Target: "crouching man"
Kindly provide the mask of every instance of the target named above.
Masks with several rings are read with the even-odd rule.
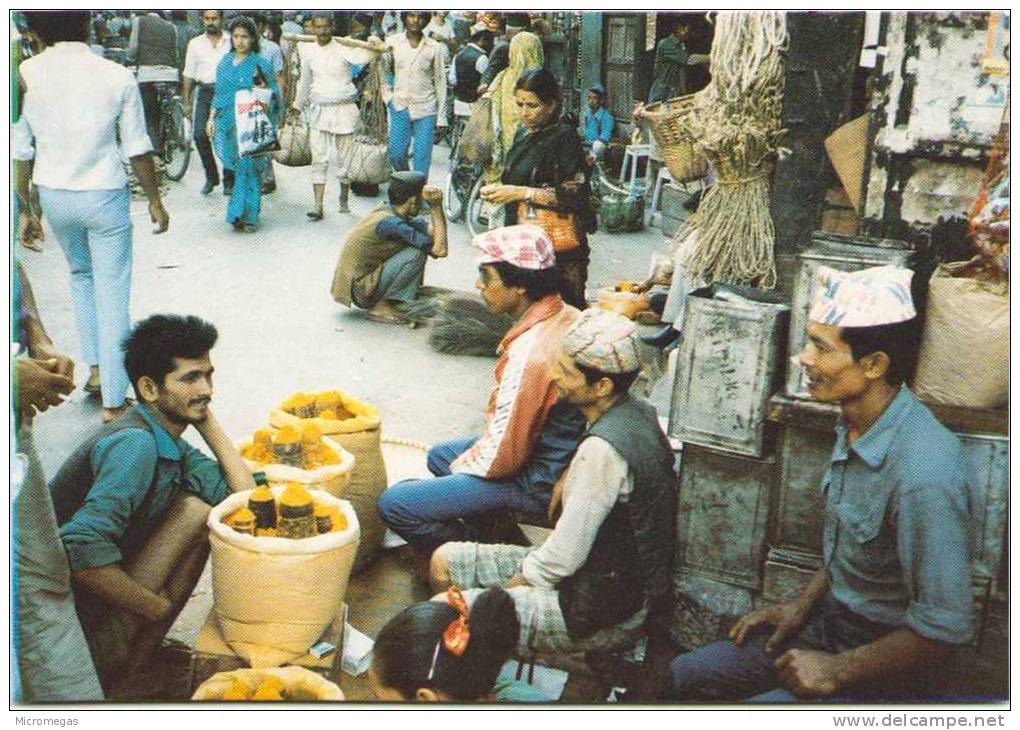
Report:
[[[512,533],[516,525],[507,525],[508,512],[545,515],[554,486],[573,456],[585,424],[578,410],[560,398],[549,374],[564,335],[579,313],[559,296],[554,247],[543,229],[533,225],[519,225],[490,230],[475,237],[471,244],[478,250],[479,279],[476,285],[489,311],[512,315],[517,319],[501,342],[495,372],[496,384],[491,392],[485,414],[485,426],[482,435],[439,443],[428,452],[427,465],[436,478],[407,480],[391,486],[380,497],[378,507],[383,522],[427,560],[442,543],[463,540],[509,541],[513,534],[494,540],[493,532]]]
[[[488,586],[504,585],[513,598],[521,627],[520,651],[565,652],[622,647],[637,637],[651,606],[668,593],[673,540],[672,519],[675,496],[672,452],[651,405],[627,392],[640,370],[634,324],[620,315],[595,308],[582,314],[566,335],[551,375],[562,398],[579,408],[589,425],[563,479],[558,482],[550,507],[551,516],[562,499],[562,514],[549,538],[538,548],[456,542],[443,545],[433,554],[430,575],[435,591],[453,584],[465,590],[469,602]]]
[[[60,535],[68,556],[78,612],[95,665],[109,697],[123,697],[125,682],[140,670],[187,601],[205,565],[209,549],[206,524],[210,508],[234,491],[254,488],[254,482],[234,446],[210,410],[213,368],[209,354],[218,336],[214,326],[196,317],[155,315],[137,324],[124,344],[124,362],[138,402],[121,417],[101,428],[70,456],[49,485]],[[194,426],[216,458],[209,458],[180,438],[189,425]]]
[[[800,699],[859,702],[924,700],[938,697],[938,678],[945,675],[951,647],[971,641],[973,625],[969,543],[971,506],[965,460],[960,443],[904,385],[916,358],[920,322],[913,301],[925,301],[918,291],[912,296],[912,272],[896,267],[878,267],[849,274],[824,268],[820,271],[819,294],[810,312],[806,346],[800,356],[814,399],[839,403],[842,412],[830,465],[821,485],[825,501],[823,536],[824,565],[796,600],[758,610],[736,622],[729,639],[680,655],[672,662],[665,700],[749,700],[760,702],[790,702]]]
[[[349,307],[355,306],[367,309],[366,315],[373,320],[391,323],[401,323],[407,321],[399,308],[417,299],[428,257],[443,258],[448,254],[446,222],[442,207],[442,192],[436,188],[425,187],[426,176],[416,172],[394,172],[391,178],[388,191],[389,205],[376,209],[352,228],[347,237],[334,273],[331,291],[334,300]],[[431,223],[417,217],[421,211],[423,201],[430,206]]]

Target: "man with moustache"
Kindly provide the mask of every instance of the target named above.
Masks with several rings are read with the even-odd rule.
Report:
[[[77,609],[96,668],[108,697],[127,698],[121,686],[141,669],[189,598],[209,555],[206,522],[210,508],[232,492],[255,487],[248,469],[210,409],[213,368],[209,354],[218,336],[214,326],[194,316],[154,315],[136,325],[124,344],[124,362],[138,402],[121,417],[101,428],[72,453],[49,485],[61,540],[68,556]],[[193,425],[216,458],[210,458],[180,438]]]

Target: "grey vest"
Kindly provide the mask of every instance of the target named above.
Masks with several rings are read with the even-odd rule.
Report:
[[[139,66],[165,66],[177,69],[178,64],[176,40],[176,29],[172,23],[159,17],[147,15],[138,17],[138,41],[137,62]]]
[[[576,639],[587,637],[599,630],[618,624],[636,613],[646,601],[652,603],[668,593],[670,568],[673,551],[673,520],[676,492],[672,450],[659,425],[654,408],[646,402],[626,394],[591,426],[586,436],[597,436],[605,440],[624,458],[633,477],[633,490],[627,503],[618,501],[601,526],[586,561],[576,573],[559,584],[559,600],[569,635]]]
[[[121,417],[104,425],[91,434],[71,455],[63,464],[50,482],[49,486],[58,526],[62,526],[71,519],[84,502],[93,484],[95,476],[92,469],[91,454],[96,444],[104,438],[114,433],[128,429],[141,429],[155,436],[150,425],[138,411],[136,407],[132,407]],[[144,510],[152,493],[152,483],[143,504]],[[153,481],[158,473],[154,471]]]

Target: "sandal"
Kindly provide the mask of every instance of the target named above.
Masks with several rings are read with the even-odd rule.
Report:
[[[245,229],[245,224],[239,219],[232,222],[233,229],[237,232],[243,232]]]
[[[307,218],[311,221],[315,222],[316,221],[320,221],[324,218],[324,214],[320,212],[311,211],[306,213]]]
[[[247,233],[255,233],[258,229],[258,225],[249,223],[250,224],[245,224],[243,229]]]

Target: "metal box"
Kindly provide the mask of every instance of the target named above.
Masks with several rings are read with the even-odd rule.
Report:
[[[779,294],[749,288],[718,284],[692,293],[687,298],[670,418],[670,434],[682,441],[758,458],[765,452],[764,437],[768,400],[780,385],[783,371],[783,351],[790,308]]]
[[[799,254],[800,264],[793,288],[788,351],[791,356],[795,356],[802,351],[805,344],[809,310],[816,291],[816,274],[820,265],[844,271],[853,271],[874,266],[889,265],[905,265],[910,252],[905,242],[889,239],[866,239],[836,234],[816,233],[811,245]],[[807,399],[811,398],[803,368],[791,362],[788,368],[785,391],[788,396]]]
[[[783,426],[775,485],[776,494],[770,528],[770,544],[774,547],[788,548],[820,555],[824,514],[824,495],[821,489],[821,481],[829,465],[835,441],[835,433],[788,425]]]
[[[1008,457],[1008,437],[1003,436],[976,434],[958,434],[971,465],[974,491],[972,495],[972,550],[974,575],[981,578],[998,579],[1005,547],[1008,505],[1009,470]]]
[[[681,473],[677,517],[677,550],[676,569],[688,575],[699,575],[750,589],[758,589],[761,584],[761,566],[764,560],[769,504],[769,492],[775,465],[774,459],[761,460],[735,456],[685,444],[681,461]]]
[[[750,590],[729,585],[707,578],[681,573],[674,576],[673,589],[674,603],[669,627],[672,640],[683,650],[691,650],[725,638],[729,629],[734,622],[753,608],[753,595]]]
[[[796,563],[784,561],[786,556],[770,551],[768,558],[764,565],[762,599],[765,603],[779,603],[789,601],[797,598],[820,567],[820,561],[813,567],[802,561]]]

